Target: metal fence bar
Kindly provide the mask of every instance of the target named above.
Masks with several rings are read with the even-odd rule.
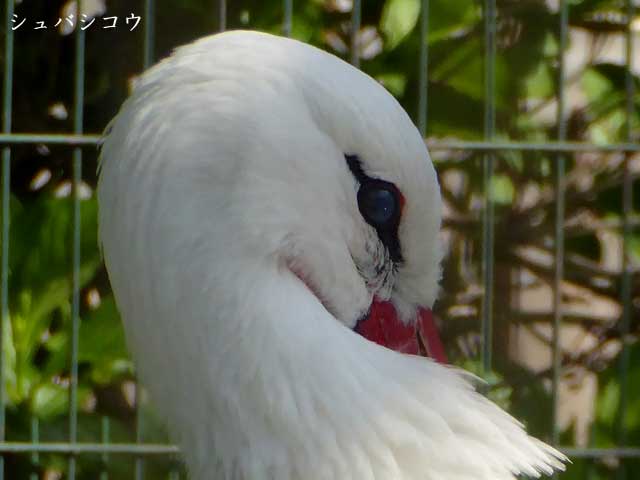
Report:
[[[135,393],[135,410],[136,414],[135,431],[135,444],[143,444],[144,440],[144,424],[142,398],[143,398],[142,391],[142,386],[140,382],[136,380]],[[136,456],[134,463],[134,476],[135,480],[142,480],[144,477],[144,462],[142,456]]]
[[[9,316],[8,294],[9,272],[10,208],[11,146],[5,145],[2,150],[2,237],[0,269],[0,349],[4,346],[5,325],[10,321]],[[13,73],[14,43],[13,31],[10,26],[14,10],[14,0],[5,0],[5,31],[4,56],[3,95],[2,134],[7,134],[11,133],[12,115]],[[6,437],[5,392],[4,361],[3,363],[4,353],[0,351],[0,441],[4,441]],[[4,480],[4,456],[0,455],[0,480]]]
[[[560,450],[566,455],[571,458],[596,459],[602,459],[615,457],[616,458],[640,458],[640,448],[631,447],[625,448],[587,448],[565,447],[560,447]]]
[[[175,456],[181,454],[179,449],[176,445],[160,444],[110,443],[77,443],[73,444],[62,442],[35,443],[29,442],[0,442],[0,453],[4,454],[47,453],[51,454],[96,455],[130,455],[150,457],[163,456]],[[640,458],[640,447],[592,448],[579,448],[568,446],[560,446],[559,449],[568,456],[579,458],[592,458],[596,459],[613,457],[624,458]]]
[[[73,174],[72,191],[73,213],[72,227],[73,231],[72,258],[72,286],[71,335],[71,357],[68,436],[71,443],[77,442],[78,419],[77,415],[78,393],[78,365],[80,290],[81,234],[81,223],[80,186],[82,178],[82,157],[83,153],[81,147],[75,147],[73,153],[72,176]],[[83,131],[84,81],[85,77],[85,33],[76,23],[75,34],[75,60],[74,83],[74,133],[80,135]],[[68,480],[74,480],[76,475],[76,459],[74,455],[70,455],[68,461]],[[77,6],[78,17],[82,11],[83,1],[78,1]]]
[[[482,221],[482,266],[484,293],[483,297],[481,326],[483,339],[482,348],[482,363],[484,371],[488,372],[491,368],[492,360],[493,311],[494,255],[494,206],[492,197],[491,184],[494,172],[494,152],[489,152],[484,156],[483,167],[484,205]],[[484,138],[491,143],[495,134],[495,74],[496,52],[496,7],[495,0],[485,0],[483,13],[485,26],[485,89]]]
[[[564,152],[569,153],[582,152],[607,153],[630,152],[640,152],[640,144],[636,143],[604,144],[599,144],[576,142],[550,142],[546,143],[538,142],[499,142],[479,141],[433,140],[428,142],[430,150],[461,150],[485,152],[510,151],[525,151],[545,153]]]
[[[420,42],[419,65],[419,79],[418,120],[418,128],[423,138],[426,137],[427,122],[428,78],[428,33],[429,11],[429,0],[421,0],[420,28]]]
[[[2,133],[0,136],[0,145],[10,146],[19,145],[26,145],[45,144],[71,146],[98,146],[102,135],[96,134],[88,134],[84,135],[71,133],[67,134],[48,134],[26,133]]]
[[[145,0],[144,7],[144,29],[143,50],[144,48],[143,64],[145,69],[149,67],[153,63],[155,55],[155,0]]]
[[[630,353],[629,340],[632,300],[632,279],[631,236],[632,232],[631,217],[633,213],[633,178],[629,163],[629,156],[627,153],[624,163],[624,172],[622,198],[622,236],[623,240],[621,293],[622,313],[620,323],[620,333],[622,340],[622,348],[619,359],[620,391],[620,402],[616,420],[616,441],[619,446],[624,446],[627,440],[626,419],[628,405]],[[632,22],[635,11],[632,0],[627,0],[626,5],[627,22],[626,27],[626,40],[625,105],[625,141],[632,142],[633,138],[632,124],[635,111],[634,99],[635,95],[635,85],[632,71],[633,49],[633,37]],[[625,466],[622,462],[616,476],[618,480],[624,480],[627,476]]]
[[[350,61],[352,65],[359,68],[360,64],[359,51],[358,44],[359,32],[361,25],[361,8],[362,10],[361,0],[353,0],[351,24],[350,39]]]
[[[15,454],[36,452],[41,453],[51,453],[72,455],[91,454],[97,454],[151,456],[176,455],[180,453],[179,449],[176,445],[160,444],[113,443],[106,444],[100,443],[85,443],[51,442],[35,444],[28,442],[0,442],[0,453],[4,454],[9,453]]]
[[[227,5],[226,0],[218,0],[218,18],[219,22],[218,29],[221,33],[226,30],[227,22]]]
[[[545,153],[555,153],[559,152],[572,153],[583,153],[587,152],[600,153],[640,152],[640,143],[632,143],[598,144],[593,143],[577,142],[520,142],[498,141],[494,142],[484,141],[467,141],[430,139],[426,142],[430,150],[439,151],[453,150],[479,152],[522,151]],[[29,145],[43,144],[48,145],[95,147],[99,146],[102,136],[98,134],[77,135],[71,134],[0,133],[0,146]]]
[[[559,392],[561,369],[561,354],[560,335],[563,311],[562,298],[562,285],[564,273],[564,228],[565,206],[565,156],[561,151],[557,156],[555,164],[554,192],[555,206],[554,235],[554,261],[553,298],[552,353],[552,412],[551,419],[552,441],[556,446],[559,442],[559,426],[558,422]],[[558,141],[565,141],[566,137],[565,102],[565,52],[567,44],[568,22],[568,1],[560,0],[559,49],[557,112],[556,116]]]
[[[37,470],[39,466],[39,452],[32,452],[31,457],[31,462],[32,470],[30,474],[30,480],[39,480],[39,474]],[[31,420],[31,440],[34,445],[37,445],[39,442],[39,420],[34,417]]]
[[[110,425],[109,418],[103,415],[101,425],[101,439],[103,445],[108,445],[110,442]],[[108,452],[103,452],[101,456],[102,465],[102,469],[100,473],[100,480],[108,480],[108,473],[107,468],[109,457]]]
[[[284,0],[283,7],[283,18],[282,31],[284,36],[289,37],[291,36],[292,27],[293,5],[293,0]]]

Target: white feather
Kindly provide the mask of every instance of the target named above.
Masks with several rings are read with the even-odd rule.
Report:
[[[358,153],[370,173],[394,182],[407,197],[400,232],[404,260],[389,296],[406,320],[412,320],[417,305],[431,306],[436,296],[441,252],[438,238],[441,206],[436,176],[422,139],[399,104],[371,78],[332,56],[302,43],[258,33],[235,32],[209,37],[181,49],[142,76],[133,94],[111,125],[103,146],[99,191],[101,240],[109,274],[135,359],[155,403],[182,447],[193,479],[507,480],[522,472],[534,476],[562,468],[562,454],[526,435],[519,423],[474,391],[471,376],[422,358],[399,354],[367,341],[349,328],[369,305],[373,294],[358,267],[369,256],[374,234],[358,213],[355,182],[345,164],[344,153]],[[290,269],[293,265],[313,285],[314,295]]]

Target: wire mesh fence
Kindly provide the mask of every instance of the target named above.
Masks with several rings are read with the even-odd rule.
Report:
[[[524,12],[525,22],[515,26],[507,19],[514,2],[462,2],[458,8],[471,6],[482,21],[448,33],[452,39],[473,32],[477,48],[470,53],[482,52],[480,78],[469,79],[474,85],[475,107],[483,111],[472,119],[478,128],[474,135],[441,136],[434,111],[448,74],[441,51],[433,63],[431,46],[441,34],[434,26],[431,11],[443,16],[443,2],[409,0],[378,2],[392,22],[394,8],[417,12],[410,30],[417,47],[411,49],[416,77],[405,87],[415,92],[405,103],[426,140],[443,180],[445,203],[470,209],[470,220],[448,212],[444,227],[451,245],[462,253],[450,257],[477,271],[477,290],[461,318],[469,318],[479,335],[472,338],[471,356],[479,361],[479,372],[492,373],[501,347],[505,314],[526,314],[524,285],[531,274],[544,280],[550,305],[543,322],[551,359],[541,375],[545,377],[548,425],[534,427],[575,459],[589,459],[576,478],[599,478],[593,462],[604,462],[617,478],[634,478],[639,470],[624,467],[628,459],[640,459],[640,443],[628,432],[629,418],[638,416],[628,408],[634,406],[632,365],[638,307],[636,244],[638,217],[634,209],[640,150],[637,115],[636,41],[638,25],[635,2],[539,2],[554,24],[554,48],[545,53],[550,59],[551,118],[542,136],[513,140],[501,122],[503,77],[510,74],[510,66],[500,54],[519,29],[531,28],[539,19]],[[68,38],[73,38],[73,76],[69,93],[71,129],[65,132],[17,130],[11,125],[14,116],[16,49],[21,36],[14,23],[28,12],[29,1],[17,7],[13,0],[4,1],[2,153],[2,244],[0,268],[0,344],[4,347],[0,361],[0,478],[16,478],[15,456],[26,459],[31,478],[47,478],[42,467],[42,456],[49,455],[51,469],[70,479],[85,478],[78,467],[89,456],[101,478],[122,478],[112,464],[125,461],[123,470],[136,478],[183,477],[177,447],[165,443],[156,431],[132,382],[126,384],[133,407],[133,433],[118,432],[105,412],[92,425],[93,437],[84,434],[79,422],[80,403],[87,401],[86,392],[80,392],[79,371],[88,355],[82,348],[81,318],[88,289],[83,259],[93,238],[83,238],[86,209],[82,199],[89,168],[94,168],[100,130],[86,131],[87,37],[90,33],[77,24]],[[57,149],[67,157],[69,214],[64,219],[71,233],[64,240],[69,253],[66,274],[62,276],[68,295],[67,341],[59,350],[68,357],[66,375],[56,380],[65,396],[64,435],[42,435],[47,418],[34,414],[21,435],[12,435],[11,424],[17,417],[5,384],[15,381],[16,345],[10,353],[7,339],[16,328],[12,306],[12,251],[23,247],[11,244],[13,230],[21,228],[14,215],[12,172],[23,152],[36,148]],[[594,439],[573,447],[563,419],[561,394],[565,375],[575,359],[561,337],[564,326],[593,323],[587,316],[567,311],[569,282],[576,284],[586,270],[588,283],[602,295],[617,296],[620,308],[614,312],[610,332],[615,330],[619,348],[609,364],[616,367],[618,400],[611,438],[593,447]],[[621,134],[598,141],[597,137],[580,138],[575,132],[578,119],[568,110],[572,103],[567,59],[573,12],[601,3],[614,18],[606,24],[622,36],[620,69],[623,95],[616,119]],[[582,192],[574,187],[577,165],[583,163],[605,173],[620,186],[615,210],[596,231],[613,230],[619,232],[618,269],[597,268],[580,260],[567,245],[575,240],[577,212]],[[501,240],[520,224],[505,205],[516,201],[518,184],[504,182],[508,170],[514,176],[537,175],[547,183],[533,194],[544,206],[545,223],[524,233],[540,232],[541,247],[552,256],[536,262],[517,249],[518,237],[508,239],[515,247]],[[315,2],[344,15],[336,32],[325,32],[325,44],[344,56],[354,65],[368,67],[367,38],[372,15],[360,0]],[[145,0],[139,4],[142,18],[140,36],[130,40],[142,58],[138,71],[151,65],[158,55],[157,39],[166,32],[166,21],[156,17],[160,7],[154,0]],[[220,0],[209,3],[211,23],[220,31],[244,25],[252,10]],[[270,22],[282,34],[296,36],[296,13],[303,15],[311,2],[282,1]],[[444,298],[438,308],[441,318],[460,310],[459,299]],[[541,212],[535,208],[521,208],[521,217],[531,218]],[[446,183],[471,183],[470,194]],[[392,75],[385,77],[389,89],[394,91]],[[73,3],[78,19],[84,6]],[[445,264],[444,290],[451,265]],[[541,170],[530,170],[529,164],[538,164]],[[583,190],[590,192],[597,186],[592,184]],[[58,401],[56,395],[42,401]]]

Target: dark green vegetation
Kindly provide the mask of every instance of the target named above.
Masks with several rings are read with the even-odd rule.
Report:
[[[550,356],[556,203],[554,191],[558,161],[564,162],[566,195],[564,283],[561,292],[570,341],[562,342],[559,404],[569,407],[585,402],[576,424],[566,420],[565,407],[559,409],[561,445],[573,445],[576,435],[590,447],[640,446],[640,301],[638,216],[632,215],[623,244],[625,193],[627,207],[640,207],[639,155],[599,151],[558,153],[537,149],[495,151],[495,174],[489,185],[495,207],[493,370],[485,375],[491,385],[490,395],[525,421],[532,432],[548,440],[552,438],[553,401]],[[6,440],[31,441],[37,433],[41,442],[67,441],[72,317],[72,150],[69,146],[27,144],[11,148],[9,315],[4,324],[3,357],[6,397]],[[640,142],[640,79],[630,77],[624,65],[628,19],[625,0],[575,0],[569,1],[564,129],[556,121],[559,85],[560,14],[541,0],[501,0],[497,2],[495,77],[495,141],[546,143],[566,135],[567,141],[606,144]],[[436,307],[452,360],[481,374],[482,258],[483,162],[486,153],[478,150],[436,148],[443,139],[478,140],[485,138],[485,30],[481,2],[470,0],[433,0],[429,1],[427,135],[443,184],[447,207],[446,228],[450,249],[444,264],[443,295]],[[81,202],[80,322],[78,360],[78,440],[84,442],[134,442],[136,434],[133,369],[97,245],[95,196],[97,149],[93,146],[83,148]],[[74,38],[53,28],[65,1],[24,1],[15,7],[18,18],[27,18],[27,25],[15,31],[13,132],[66,133],[73,131]],[[420,33],[420,0],[373,0],[363,2],[360,67],[384,83],[418,122]],[[144,19],[133,33],[122,23],[115,29],[87,28],[84,132],[100,133],[126,96],[132,78],[143,69]],[[349,59],[351,11],[347,0],[294,0],[292,35]],[[157,1],[155,59],[167,55],[173,47],[218,30],[217,5],[212,0]],[[283,4],[281,0],[229,1],[227,27],[282,32]],[[69,466],[64,455],[42,454],[37,458],[23,454],[5,456],[5,479],[56,478],[51,472],[65,472]],[[575,461],[563,479],[636,478],[640,473],[640,461],[609,458]],[[77,479],[131,478],[135,459],[126,455],[83,455],[78,458]],[[144,14],[143,1],[111,2],[104,16]],[[143,441],[156,442],[164,438],[153,415],[145,410],[140,432]],[[154,456],[144,464],[148,478],[161,478],[175,459]],[[537,352],[525,354],[516,339],[528,333],[540,343]],[[49,30],[33,30],[35,20],[46,20]],[[574,398],[567,395],[585,390],[587,382],[595,389]],[[620,353],[621,338],[628,338],[628,349]],[[593,405],[593,422],[583,415]],[[625,244],[628,258],[620,262]],[[630,266],[625,277],[621,264]],[[635,16],[636,38],[640,20]]]

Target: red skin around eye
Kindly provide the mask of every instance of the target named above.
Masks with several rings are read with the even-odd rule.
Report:
[[[406,324],[400,321],[394,306],[390,301],[381,301],[375,296],[368,315],[365,319],[360,320],[356,326],[355,331],[371,341],[401,353],[428,356],[441,363],[447,363],[447,356],[439,335],[431,310],[426,308],[419,308],[415,324]],[[401,216],[406,203],[404,195],[398,190],[400,202]]]

